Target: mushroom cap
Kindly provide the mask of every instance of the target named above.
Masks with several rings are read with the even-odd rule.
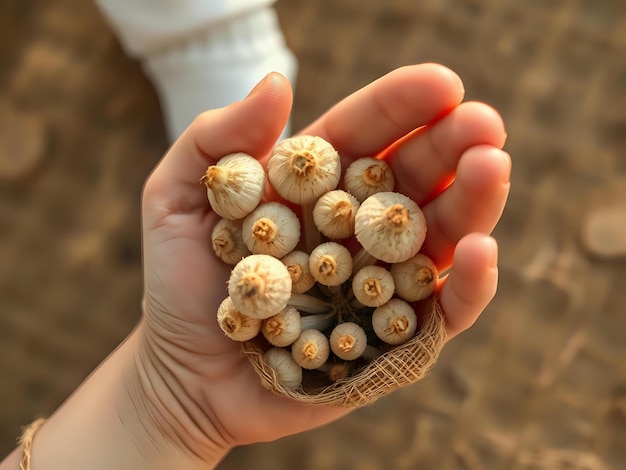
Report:
[[[277,313],[286,306],[291,295],[291,277],[285,265],[279,260],[269,255],[260,254],[247,256],[234,266],[228,282],[228,293],[231,298],[236,309],[246,315],[256,318],[265,319]]]
[[[281,260],[287,267],[292,279],[292,292],[297,294],[306,292],[314,286],[316,282],[310,271],[309,262],[309,253],[297,250],[291,252],[284,256]]]
[[[402,262],[391,265],[390,272],[393,278],[397,295],[407,301],[412,302],[424,299],[432,294],[436,286],[438,278],[438,269],[432,260],[421,252]]]
[[[217,320],[220,327],[227,337],[236,341],[248,341],[255,337],[261,329],[262,324],[262,320],[247,316],[235,309],[231,297],[227,297],[221,302],[217,312]]]
[[[286,206],[278,202],[268,202],[258,206],[242,220],[242,237],[249,250],[254,254],[266,254],[279,258],[294,250],[300,239],[300,221],[294,212]]]
[[[339,189],[326,192],[318,198],[313,209],[313,219],[316,226],[322,234],[331,239],[344,239],[354,235],[354,224],[355,216],[360,204],[358,200],[350,193]]]
[[[394,298],[385,304],[375,309],[372,315],[372,326],[375,333],[381,340],[388,344],[393,345],[402,344],[414,335],[417,328],[417,317],[413,306],[401,299]]]
[[[393,296],[395,289],[394,280],[390,272],[385,267],[374,265],[363,266],[353,277],[352,282],[352,287],[355,298],[362,304],[369,307],[377,307],[389,301]]]
[[[309,268],[312,275],[318,283],[327,286],[338,286],[346,282],[352,273],[353,263],[352,257],[348,249],[336,242],[325,242],[314,248],[309,257]]]
[[[344,182],[345,189],[351,193],[359,202],[363,202],[366,198],[378,192],[386,192],[393,191],[395,184],[395,179],[392,171],[389,165],[383,160],[372,157],[363,157],[355,160],[345,169]]]
[[[348,360],[353,360],[358,358],[364,353],[367,346],[367,338],[365,332],[362,327],[353,322],[344,322],[337,325],[332,331],[330,335],[330,346],[333,353],[341,359]]]
[[[330,144],[320,137],[307,135],[299,135],[282,140],[274,148],[268,161],[268,178],[273,187],[284,199],[297,204],[303,204],[313,202],[324,193],[337,187],[341,174],[341,164],[339,154]]]
[[[241,152],[228,155],[218,160],[216,164],[209,167],[201,181],[207,186],[207,196],[213,210],[222,217],[233,220],[243,218],[255,208],[260,202],[265,190],[265,171],[263,167],[254,157]]]
[[[241,228],[243,219],[233,220],[221,218],[213,228],[211,236],[213,251],[224,263],[234,265],[244,257],[252,253],[243,241]]]
[[[355,234],[357,239],[366,251],[376,258],[388,263],[398,263],[410,258],[419,251],[426,237],[426,223],[424,215],[418,205],[405,195],[394,192],[379,192],[367,198],[360,206],[355,218]]]

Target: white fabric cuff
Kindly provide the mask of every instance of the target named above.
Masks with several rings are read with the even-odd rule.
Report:
[[[273,4],[276,0],[96,0],[96,2],[117,33],[123,46],[130,55],[141,57],[155,51],[165,48],[173,42],[185,41],[189,36],[194,36],[220,23],[259,8]]]

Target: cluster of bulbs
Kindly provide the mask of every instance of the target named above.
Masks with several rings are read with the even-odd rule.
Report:
[[[266,169],[252,156],[242,153],[225,156],[208,168],[202,179],[213,211],[221,217],[211,233],[214,253],[224,262],[233,266],[228,283],[228,294],[217,311],[217,321],[226,335],[235,341],[248,341],[261,336],[268,343],[263,358],[275,372],[277,381],[288,390],[300,388],[305,373],[325,374],[332,382],[349,377],[363,365],[414,336],[419,326],[414,304],[431,296],[439,276],[433,261],[420,252],[426,234],[426,223],[420,207],[407,196],[394,191],[395,179],[390,167],[383,159],[357,158],[342,172],[340,155],[330,144],[320,137],[301,134],[281,141],[273,148]],[[262,202],[265,195],[273,189],[284,202]]]

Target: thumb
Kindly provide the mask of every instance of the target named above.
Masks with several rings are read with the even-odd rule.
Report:
[[[206,190],[198,183],[201,177],[209,166],[225,155],[236,152],[248,153],[256,158],[260,158],[269,152],[278,139],[287,122],[292,104],[292,91],[288,79],[277,73],[271,73],[261,80],[244,100],[219,109],[208,111],[198,116],[173,145],[154,170],[146,182],[143,193],[144,223],[149,227],[154,226],[165,216],[173,214],[186,214],[207,210]]]

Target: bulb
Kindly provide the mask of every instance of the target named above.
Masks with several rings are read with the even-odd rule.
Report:
[[[392,299],[388,303],[376,308],[372,315],[372,326],[376,335],[384,342],[391,345],[398,345],[405,342],[414,335],[417,328],[417,317],[413,307],[408,303],[400,299]]]
[[[302,331],[299,337],[291,346],[292,355],[295,361],[304,369],[317,369],[325,363],[330,354],[329,339],[322,333],[315,329],[307,329]]]
[[[381,192],[368,197],[361,205],[356,215],[355,222],[355,230],[356,238],[366,251],[376,258],[388,263],[395,263],[404,261],[417,254],[423,243],[426,235],[426,223],[423,213],[416,203],[409,198],[399,193],[387,192]]]
[[[387,163],[382,160],[370,157],[363,157],[352,162],[345,171],[344,180],[344,186],[359,202],[363,202],[368,197],[376,193],[393,191],[395,183],[393,172]]]
[[[291,296],[291,278],[287,269],[279,260],[269,255],[251,255],[243,259],[232,269],[228,284],[228,293],[231,298],[236,309],[249,316],[256,318],[265,319],[277,313],[286,306]]]
[[[280,385],[289,390],[296,390],[302,384],[302,369],[295,361],[289,351],[283,348],[278,348],[274,347],[266,351],[263,355],[263,357],[268,366],[272,368],[276,375],[276,380]]]
[[[268,175],[270,182],[275,189],[284,199],[297,204],[301,204],[313,202],[324,193],[336,188],[341,174],[341,165],[339,155],[335,149],[322,138],[308,135],[299,135],[282,140],[274,148],[268,161]]]
[[[209,166],[201,180],[207,189],[207,196],[213,210],[222,217],[233,220],[243,218],[248,214],[259,204],[265,189],[265,171],[261,164],[250,155],[243,153],[234,153],[221,158],[215,165]]]
[[[242,224],[242,220],[232,220],[221,218],[216,224],[212,232],[211,238],[212,242],[212,246],[215,253],[224,263],[233,265],[240,261],[242,258],[251,254],[243,240],[241,228]]]
[[[217,312],[217,320],[220,327],[225,334],[231,339],[238,341],[247,341],[252,339],[259,333],[262,324],[262,320],[247,316],[236,310],[230,297],[226,297],[221,303]]]
[[[264,320],[261,330],[263,335],[272,346],[283,347],[291,345],[298,337],[302,331],[301,324],[301,318],[300,314],[296,308],[291,306],[287,306],[276,314]]]
[[[377,307],[389,301],[394,293],[394,280],[390,272],[383,267],[374,265],[362,267],[354,276],[352,282],[352,286],[353,292],[356,298],[362,305],[370,307]]]
[[[243,239],[250,251],[255,254],[265,254],[280,258],[286,255],[294,249],[300,240],[300,222],[294,212],[286,206],[277,202],[268,202],[259,206],[254,210],[243,220],[242,229]]]
[[[348,250],[343,246],[335,242],[327,242],[318,246],[311,252],[309,260],[309,266],[312,276],[321,284],[327,286],[339,286],[349,278],[352,272],[352,258]]]
[[[365,332],[362,327],[352,322],[345,322],[337,325],[330,334],[330,346],[333,353],[341,359],[348,360],[353,360],[359,358],[364,352],[367,346],[367,340]]]
[[[402,298],[407,301],[412,302],[424,299],[428,297],[433,293],[437,283],[438,277],[438,271],[433,261],[424,254],[418,253],[417,255],[403,262],[391,265],[390,271],[395,283],[396,293]]]
[[[315,280],[310,271],[309,264],[309,255],[302,251],[293,251],[280,259],[289,271],[292,281],[292,292],[298,294],[306,292],[315,285]]]
[[[346,191],[338,190],[332,190],[322,195],[317,201],[313,209],[313,219],[315,224],[321,233],[331,239],[344,239],[354,235],[354,222],[359,203],[355,197]]]

